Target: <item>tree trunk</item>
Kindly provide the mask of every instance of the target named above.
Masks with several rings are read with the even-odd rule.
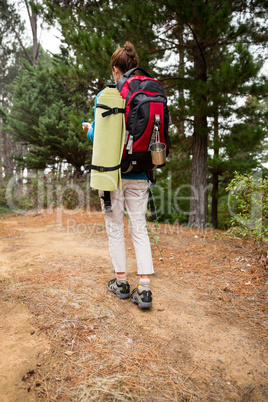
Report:
[[[73,178],[75,183],[79,183],[81,181],[83,174],[83,172],[79,169],[81,168],[74,168]]]
[[[5,176],[6,178],[10,178],[11,177],[13,173],[12,168],[10,157],[11,157],[10,146],[7,134],[5,133],[7,132],[2,131],[3,137],[3,156],[4,162],[3,164],[5,168]]]
[[[207,158],[208,136],[206,108],[207,101],[205,84],[207,80],[207,74],[206,63],[204,55],[204,49],[202,48],[202,44],[194,35],[195,42],[195,46],[193,50],[194,58],[194,67],[196,79],[196,86],[194,96],[194,101],[196,109],[194,120],[194,127],[192,151],[191,191],[190,212],[188,226],[206,228],[208,202],[207,183]]]
[[[16,29],[16,27],[13,22],[13,18],[12,15],[9,14],[9,12],[6,0],[2,0],[2,4],[4,9],[5,14],[7,18],[8,19],[14,33],[23,51],[30,64],[34,64],[33,63],[32,59],[26,47],[24,46],[22,41],[20,32]]]
[[[12,15],[9,14],[9,12],[6,0],[2,0],[3,5],[5,14],[9,21],[13,31],[14,32],[19,43],[26,57],[30,63],[30,64],[35,65],[37,62],[39,47],[37,33],[37,15],[34,13],[31,14],[31,7],[29,4],[28,0],[24,0],[27,10],[28,16],[30,21],[32,33],[33,47],[33,56],[31,57],[27,49],[23,44],[21,35],[19,31],[17,29],[13,22]]]
[[[180,78],[185,76],[184,57],[184,49],[183,44],[184,46],[183,32],[184,28],[183,24],[178,24],[178,30],[179,50],[179,74]],[[181,118],[178,124],[178,133],[179,139],[181,139],[185,138],[185,135],[184,120],[182,119]],[[179,90],[179,98],[182,102],[184,99],[184,91],[181,87]],[[184,106],[182,106],[182,109],[184,109]]]
[[[30,11],[32,11],[30,6],[27,0],[24,0],[27,10],[28,15],[30,22],[32,32],[33,48],[33,52],[32,63],[34,66],[37,62],[38,53],[39,47],[37,33],[37,15],[34,13]]]
[[[212,212],[211,210],[212,226],[215,228],[219,227],[218,226],[218,198],[219,178],[219,174],[217,165],[217,161],[219,153],[219,132],[218,119],[218,115],[217,113],[214,117],[214,158],[216,161],[216,168],[213,168],[212,177]]]

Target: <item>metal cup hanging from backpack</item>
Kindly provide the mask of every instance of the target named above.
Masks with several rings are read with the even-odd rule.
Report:
[[[150,143],[149,149],[151,153],[152,161],[152,163],[156,166],[163,165],[166,161],[166,146],[164,143],[160,142],[160,132],[159,128],[161,121],[160,122],[160,117],[159,115],[155,115],[154,122],[154,130],[155,132],[153,136],[155,138],[155,142],[151,144]]]

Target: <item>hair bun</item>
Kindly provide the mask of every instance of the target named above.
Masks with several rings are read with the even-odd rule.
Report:
[[[129,53],[133,53],[135,50],[133,44],[127,41],[124,45],[124,50],[128,51],[126,52]]]

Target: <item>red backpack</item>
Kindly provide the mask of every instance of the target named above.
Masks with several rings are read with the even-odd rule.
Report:
[[[144,171],[149,172],[157,167],[152,163],[151,153],[148,148],[157,140],[166,145],[166,155],[168,155],[170,142],[169,133],[169,111],[167,105],[167,101],[163,85],[158,81],[150,76],[144,69],[137,67],[128,71],[117,81],[117,88],[122,96],[126,101],[125,119],[126,123],[126,138],[121,165],[121,169],[122,173],[131,172],[139,173]],[[138,69],[146,76],[133,75]],[[157,166],[159,167],[164,166],[164,164]]]

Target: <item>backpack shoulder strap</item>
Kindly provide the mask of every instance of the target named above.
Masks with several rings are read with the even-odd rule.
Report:
[[[133,75],[135,71],[139,70],[148,77],[153,78],[147,71],[140,67],[136,67],[128,71],[124,74],[124,77],[128,78],[132,75]]]
[[[140,67],[136,67],[126,72],[118,81],[116,87],[120,93],[125,83],[128,79],[129,78],[135,73],[135,71],[139,70],[146,76],[150,78],[153,78],[147,71]]]

